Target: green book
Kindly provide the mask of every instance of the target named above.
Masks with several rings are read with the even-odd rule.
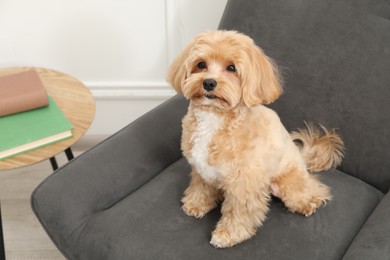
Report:
[[[72,131],[73,127],[51,97],[49,97],[49,105],[45,107],[27,111],[16,114],[0,117],[0,161],[13,156],[39,148],[46,145],[72,137]]]

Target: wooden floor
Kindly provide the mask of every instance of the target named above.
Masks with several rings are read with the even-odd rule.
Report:
[[[8,260],[37,259],[41,260],[48,259],[52,260],[61,259],[65,259],[53,244],[39,223],[31,209],[30,202],[30,197],[33,190],[39,183],[52,173],[51,165],[49,161],[45,161],[37,164],[14,170],[0,171],[0,191],[1,209],[6,259]],[[67,161],[64,155],[60,155],[56,157],[60,166]],[[76,155],[81,152],[75,152]]]

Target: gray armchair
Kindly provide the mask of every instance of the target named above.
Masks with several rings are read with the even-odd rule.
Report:
[[[322,181],[332,188],[333,200],[309,218],[288,212],[278,199],[272,200],[267,220],[254,237],[232,248],[216,249],[209,244],[211,233],[220,216],[219,207],[200,220],[189,217],[182,212],[180,200],[189,180],[190,169],[180,150],[181,122],[188,104],[184,98],[177,95],[58,170],[37,187],[32,196],[32,208],[47,233],[64,255],[70,259],[363,259],[389,259],[390,245],[390,127],[390,2],[386,0],[245,0],[229,0],[220,25],[220,29],[234,29],[250,35],[278,64],[284,76],[285,94],[270,106],[277,111],[288,130],[303,126],[304,120],[338,128],[347,149],[341,167],[318,174]]]

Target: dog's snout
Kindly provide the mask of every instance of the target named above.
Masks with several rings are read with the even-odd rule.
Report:
[[[210,91],[214,90],[217,85],[217,82],[213,79],[205,79],[203,82],[203,88],[208,91]]]

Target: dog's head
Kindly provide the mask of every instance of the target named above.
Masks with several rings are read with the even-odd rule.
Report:
[[[222,109],[227,109],[242,105],[249,107],[270,103],[277,99],[282,92],[282,89],[277,68],[269,57],[267,57],[261,49],[255,45],[252,39],[245,35],[234,31],[213,31],[200,34],[196,36],[192,43],[174,60],[169,69],[168,74],[168,80],[176,91],[192,101],[202,105],[210,105]]]

